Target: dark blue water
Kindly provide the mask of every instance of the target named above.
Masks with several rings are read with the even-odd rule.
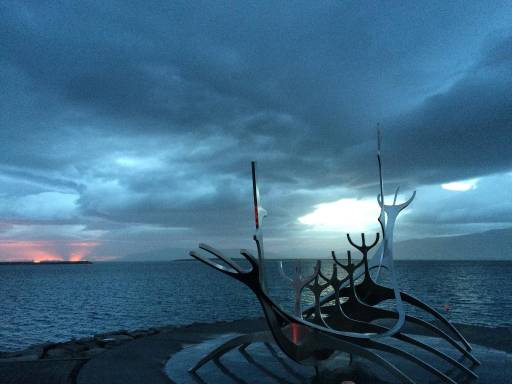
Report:
[[[98,263],[90,265],[74,265],[0,266],[1,303],[0,308],[0,350],[14,350],[45,341],[61,341],[113,330],[142,328],[172,324],[185,324],[198,321],[228,320],[262,316],[257,302],[249,290],[240,283],[194,261],[160,263]],[[492,326],[501,325],[512,326],[512,262],[462,262],[398,261],[397,268],[402,288],[426,301],[443,312],[444,306],[449,305],[448,317],[455,322]],[[277,264],[270,262],[268,266],[272,295],[287,307],[291,301],[291,292],[277,273]],[[306,270],[313,264],[306,262]]]

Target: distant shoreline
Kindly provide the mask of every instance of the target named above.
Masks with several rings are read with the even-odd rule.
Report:
[[[84,260],[82,261],[29,261],[4,261],[0,262],[0,266],[3,265],[51,265],[72,264],[93,264],[91,263],[93,262]]]

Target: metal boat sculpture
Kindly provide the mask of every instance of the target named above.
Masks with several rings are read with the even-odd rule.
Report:
[[[294,290],[295,300],[293,313],[286,312],[269,296],[265,279],[262,225],[266,212],[260,205],[256,176],[256,164],[252,161],[253,193],[256,231],[253,238],[257,249],[257,258],[246,250],[239,251],[251,267],[246,271],[233,260],[208,245],[200,244],[199,249],[205,252],[191,251],[191,256],[211,267],[242,282],[252,290],[258,299],[265,315],[269,330],[241,335],[229,340],[199,360],[189,371],[194,373],[205,364],[238,347],[244,348],[251,343],[274,341],[288,357],[299,363],[312,366],[316,369],[340,352],[349,353],[351,362],[354,354],[384,368],[399,381],[405,383],[415,383],[414,379],[405,373],[395,361],[384,357],[381,352],[392,354],[425,370],[431,375],[446,383],[457,383],[456,379],[469,380],[478,378],[473,368],[480,363],[472,354],[470,345],[453,324],[440,313],[417,298],[400,290],[397,281],[393,261],[393,234],[397,217],[414,199],[415,191],[405,203],[397,204],[398,187],[394,195],[393,204],[385,204],[384,200],[379,137],[378,160],[379,164],[380,190],[378,200],[381,210],[379,221],[383,235],[377,233],[371,245],[366,243],[365,234],[361,234],[361,243],[357,244],[348,234],[348,241],[361,255],[361,261],[354,262],[350,251],[347,252],[347,263],[343,264],[332,250],[331,254],[333,261],[331,276],[323,274],[319,259],[311,276],[303,276],[299,266],[292,277],[286,276],[280,263],[281,273],[290,283]],[[409,323],[422,327],[427,334],[442,338],[450,344],[457,358],[429,345],[425,342],[404,333],[404,326]],[[451,367],[450,374],[431,363],[431,359],[422,358],[411,352],[410,346],[441,359]],[[404,302],[434,317],[443,328],[406,313]],[[314,304],[303,310],[301,306],[301,297],[305,288],[313,293]],[[390,274],[391,286],[384,286],[378,282],[380,272],[383,267]],[[393,310],[384,309],[375,305],[385,301],[394,302]],[[374,320],[391,319],[392,326],[376,325]],[[368,253],[376,247],[382,236],[382,242],[370,258]],[[211,256],[216,258],[223,263],[212,261]],[[376,268],[375,278],[370,272]],[[338,270],[345,272],[339,277]],[[330,290],[330,294],[322,295]]]

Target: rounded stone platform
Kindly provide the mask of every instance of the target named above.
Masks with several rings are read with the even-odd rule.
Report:
[[[277,383],[332,383],[353,382],[357,384],[372,383],[383,384],[396,383],[397,379],[381,368],[355,356],[351,364],[348,355],[340,354],[323,366],[317,376],[313,367],[307,367],[296,363],[283,354],[275,344],[254,343],[243,349],[235,349],[222,356],[219,360],[206,363],[194,374],[187,372],[198,360],[220,344],[237,335],[232,333],[212,337],[198,344],[187,346],[173,355],[165,365],[165,372],[175,384],[231,384],[248,383],[252,384]],[[458,383],[503,383],[512,382],[512,354],[479,345],[473,345],[474,355],[481,361],[481,365],[473,368],[479,376],[479,380],[471,380],[458,369],[447,365],[437,357],[412,349],[406,349],[435,366]],[[418,383],[440,383],[439,379],[421,368],[395,356],[382,354]],[[454,357],[458,355],[441,339],[422,336],[414,337]]]

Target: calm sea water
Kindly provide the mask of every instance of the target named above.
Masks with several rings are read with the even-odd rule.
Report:
[[[133,329],[164,325],[258,317],[262,315],[259,305],[250,291],[239,283],[195,261],[150,263],[98,263],[90,265],[17,265],[0,267],[0,350],[14,350],[45,341],[61,341],[121,329]],[[448,318],[456,322],[492,326],[500,325],[512,326],[512,262],[410,261],[397,261],[397,268],[402,288],[442,311],[445,305],[449,306]],[[291,302],[291,291],[277,272],[277,263],[269,262],[267,267],[273,296],[287,307]],[[304,262],[305,270],[311,269],[312,262]],[[292,270],[294,264],[288,263],[287,270]]]

